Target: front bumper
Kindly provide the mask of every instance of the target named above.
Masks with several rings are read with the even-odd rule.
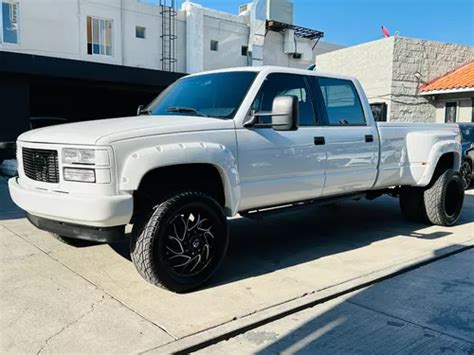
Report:
[[[33,225],[42,230],[57,234],[64,237],[86,240],[104,243],[109,243],[118,242],[124,240],[125,232],[125,226],[107,227],[94,227],[72,224],[50,220],[32,215],[27,212],[27,218]]]
[[[90,195],[81,195],[40,189],[24,186],[19,183],[19,178],[13,178],[9,180],[9,189],[12,200],[21,208],[30,214],[44,219],[62,222],[77,225],[93,227],[111,227],[127,225],[130,221],[133,213],[133,195],[102,196]]]

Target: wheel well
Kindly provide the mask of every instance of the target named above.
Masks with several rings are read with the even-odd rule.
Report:
[[[441,156],[437,164],[433,174],[432,181],[433,182],[444,172],[449,169],[454,169],[456,161],[456,157],[454,152],[449,152],[451,153],[446,153]]]
[[[225,195],[223,182],[220,174],[216,167],[210,164],[186,164],[182,165],[177,165],[158,168],[150,171],[141,180],[138,190],[135,191],[134,195],[135,215],[145,209],[149,209],[158,201],[162,198],[176,191],[189,190],[196,190],[207,194],[213,198],[223,207],[225,206]]]

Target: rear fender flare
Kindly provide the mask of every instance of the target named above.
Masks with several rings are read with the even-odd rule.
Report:
[[[427,166],[421,178],[416,185],[421,186],[427,186],[431,182],[436,168],[439,161],[444,154],[454,153],[454,163],[452,169],[459,171],[461,163],[461,155],[462,147],[460,143],[452,141],[450,142],[437,142],[431,149],[427,163]]]

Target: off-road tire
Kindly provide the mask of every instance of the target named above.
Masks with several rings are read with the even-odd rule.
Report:
[[[98,244],[97,242],[67,237],[59,235],[55,233],[48,233],[52,236],[59,241],[67,245],[73,246],[76,247],[83,247],[90,246]]]
[[[450,169],[441,174],[424,192],[424,202],[428,219],[432,224],[444,226],[451,226],[455,224],[459,218],[461,213],[464,199],[464,183],[462,178],[457,171]]]
[[[130,249],[131,258],[139,274],[150,283],[177,293],[185,293],[199,288],[210,279],[222,263],[228,247],[229,237],[227,221],[222,208],[214,199],[203,193],[195,191],[179,192],[163,199],[147,215],[143,215],[138,218],[133,226]],[[215,248],[216,255],[203,271],[196,275],[187,277],[176,274],[159,252],[168,237],[166,233],[167,227],[180,211],[194,204],[206,209],[215,224],[215,231],[219,246]]]
[[[405,186],[401,188],[400,193],[399,200],[401,212],[405,219],[415,222],[422,223],[428,223],[424,202],[424,191],[422,188],[414,187],[405,187]]]

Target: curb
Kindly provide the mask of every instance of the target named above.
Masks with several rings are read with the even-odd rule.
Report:
[[[307,309],[349,293],[353,292],[413,270],[439,260],[468,250],[474,247],[474,239],[469,239],[461,244],[445,247],[439,255],[426,254],[359,277],[328,288],[313,291],[298,298],[257,312],[215,327],[187,336],[176,341],[153,348],[143,352],[143,354],[186,354],[200,350],[233,337],[300,311]]]

